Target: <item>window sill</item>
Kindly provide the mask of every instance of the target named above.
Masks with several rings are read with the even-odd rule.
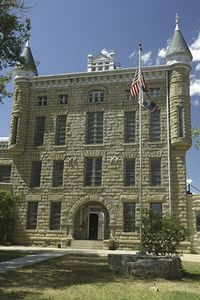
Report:
[[[148,186],[149,190],[154,190],[155,189],[156,190],[165,191],[165,188],[162,186],[149,186],[149,188]]]
[[[130,236],[135,236],[137,232],[135,231],[132,231],[128,232],[122,232],[121,235],[124,236],[129,236],[132,235]]]
[[[138,188],[134,185],[130,186],[123,186],[123,189],[127,189],[130,190],[128,189],[133,189],[137,190]]]
[[[32,148],[39,149],[39,150],[42,149],[42,150],[45,149],[45,145],[38,146],[34,145],[33,144]]]
[[[64,145],[53,145],[53,149],[56,150],[65,149],[66,148],[66,144]]]
[[[60,229],[54,229],[56,230],[52,229],[49,229],[45,232],[48,234],[53,233],[57,233],[55,234],[59,233],[62,233],[62,230]]]
[[[133,142],[131,143],[124,143],[121,145],[126,146],[138,146],[138,143],[137,142]]]
[[[104,188],[104,186],[85,186],[84,185],[83,190],[92,190],[90,191],[95,190],[93,191],[99,190],[103,190]]]
[[[150,145],[160,144],[164,143],[160,140],[156,140],[158,141],[148,141],[149,146]]]
[[[100,143],[98,144],[85,144],[82,146],[87,147],[103,147],[106,145],[104,143]]]
[[[63,184],[62,186],[52,186],[51,189],[54,190],[63,190],[64,188]]]

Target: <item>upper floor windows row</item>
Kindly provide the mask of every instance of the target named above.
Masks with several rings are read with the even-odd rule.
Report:
[[[105,92],[102,90],[95,90],[88,93],[88,100],[87,98],[88,103],[95,104],[99,103],[103,103],[105,99]],[[150,88],[149,91],[149,96],[153,99],[158,99],[160,96],[160,88]],[[46,106],[48,105],[48,101],[47,96],[38,96],[37,101],[37,106]],[[68,94],[60,94],[62,95],[58,95],[58,104],[62,105],[64,104],[68,104]],[[125,93],[125,100],[131,100],[132,98],[129,90],[126,90]]]
[[[48,104],[48,100],[47,96],[38,96],[37,100],[36,105],[41,107],[49,105]],[[68,104],[68,95],[66,94],[61,94],[63,95],[58,95],[58,103],[59,105],[63,105]]]

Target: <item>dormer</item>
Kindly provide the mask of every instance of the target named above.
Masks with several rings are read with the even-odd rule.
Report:
[[[88,55],[87,60],[87,70],[88,72],[101,71],[107,71],[112,70],[116,68],[115,63],[115,53],[112,51],[108,51],[105,49],[104,49],[95,57],[91,54]]]

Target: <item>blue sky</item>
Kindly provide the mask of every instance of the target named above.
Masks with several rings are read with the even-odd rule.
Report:
[[[180,17],[180,28],[184,37],[191,49],[194,59],[192,66],[191,79],[191,91],[192,125],[200,127],[200,13],[200,0],[145,0],[141,1],[137,0],[39,0],[30,0],[35,6],[31,9],[29,14],[31,18],[32,25],[31,36],[31,47],[35,60],[39,62],[38,71],[40,75],[79,72],[86,71],[87,55],[90,53],[97,55],[104,47],[108,50],[113,50],[116,54],[116,59],[121,63],[122,67],[128,67],[137,66],[138,62],[137,54],[138,42],[141,41],[143,45],[143,63],[146,65],[164,64],[163,56],[169,40],[173,34],[175,26],[175,16],[177,12]],[[200,150],[195,150],[193,146],[187,155],[187,177],[192,180],[193,185],[200,188],[200,177],[199,173],[200,163]],[[4,105],[0,105],[0,137],[8,136],[9,130],[10,115],[12,106],[12,100],[7,99]]]

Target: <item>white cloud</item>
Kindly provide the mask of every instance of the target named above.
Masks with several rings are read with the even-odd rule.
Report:
[[[156,64],[158,65],[162,63],[163,59],[165,59],[167,48],[161,48],[163,49],[158,49],[158,52],[156,60]]]
[[[129,59],[133,60],[136,52],[135,51],[133,52],[129,55]]]
[[[191,96],[196,95],[200,95],[200,79],[197,79],[194,77],[191,78],[190,87],[190,94]]]
[[[143,64],[150,65],[152,64],[152,60],[151,55],[152,57],[152,52],[150,51],[146,53],[141,56],[141,61],[142,59]]]
[[[191,52],[193,56],[193,62],[196,61],[200,61],[200,34],[199,32],[198,36],[191,45],[190,48]]]
[[[161,48],[163,49],[158,49],[158,57],[163,58],[167,57],[166,56],[166,54],[167,48]]]
[[[192,104],[195,106],[199,106],[199,104],[200,104],[198,99],[194,99],[196,100],[192,100]]]
[[[200,71],[200,63],[198,64],[197,65],[195,68],[196,71]]]

